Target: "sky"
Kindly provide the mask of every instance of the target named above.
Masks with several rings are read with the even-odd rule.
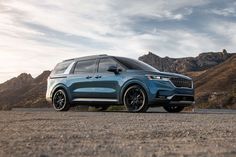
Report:
[[[122,0],[18,0],[0,0],[0,83],[1,83],[24,72],[30,73],[35,77],[44,71],[53,69],[56,64],[62,60],[71,58],[97,54],[105,54],[129,57],[137,59],[141,55],[146,54],[150,51],[162,57],[166,56],[175,57],[197,56],[200,52],[217,51],[221,51],[226,48],[228,52],[236,52],[236,0]]]

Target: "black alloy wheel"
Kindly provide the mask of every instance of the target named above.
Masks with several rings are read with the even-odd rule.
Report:
[[[62,89],[58,90],[54,93],[53,98],[53,106],[56,111],[68,111],[70,107],[69,102],[68,104],[66,93],[65,94],[64,90],[60,90]]]
[[[123,98],[123,102],[126,108],[129,112],[146,112],[148,108],[148,103],[147,96],[145,91],[141,86],[137,85],[134,85],[130,87],[125,91]]]

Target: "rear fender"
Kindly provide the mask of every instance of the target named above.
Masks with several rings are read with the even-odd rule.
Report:
[[[62,89],[66,92],[68,100],[69,100],[70,104],[72,103],[72,99],[69,89],[63,84],[59,84],[57,85],[53,88],[53,89],[51,93],[51,97],[52,97],[56,90],[61,89]]]

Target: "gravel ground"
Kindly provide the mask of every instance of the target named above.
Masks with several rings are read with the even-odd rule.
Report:
[[[177,156],[185,157],[186,156],[221,156],[236,157],[236,113],[186,113],[174,114],[157,112],[155,113],[140,113],[140,114],[121,112],[65,112],[61,113],[48,111],[0,111],[0,156],[4,157],[13,156],[39,156],[43,157],[66,156],[98,156],[105,157],[128,156],[132,157],[136,156],[141,157],[147,156],[149,157],[164,156],[168,157]]]

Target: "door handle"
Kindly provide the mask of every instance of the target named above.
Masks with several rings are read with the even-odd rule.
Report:
[[[87,76],[86,79],[91,79],[93,77],[91,76]]]
[[[103,76],[97,75],[95,78],[97,79],[102,77]]]

